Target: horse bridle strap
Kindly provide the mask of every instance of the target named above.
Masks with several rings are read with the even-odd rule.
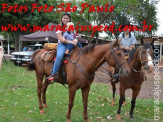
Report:
[[[120,64],[116,56],[115,55],[115,50],[122,50],[119,48],[112,48],[112,44],[110,45],[111,51],[111,52],[107,60],[109,60],[110,56],[111,58],[111,54],[112,54],[116,64],[116,68],[118,68],[122,66],[124,64],[128,62],[126,61],[124,61],[124,62]]]

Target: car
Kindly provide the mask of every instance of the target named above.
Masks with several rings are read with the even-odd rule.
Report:
[[[16,66],[19,66],[25,63],[31,62],[31,57],[35,50],[40,49],[44,48],[43,47],[42,44],[36,44],[34,45],[30,45],[25,48],[27,49],[22,49],[25,51],[15,52],[11,53],[11,59],[9,60],[13,61]]]

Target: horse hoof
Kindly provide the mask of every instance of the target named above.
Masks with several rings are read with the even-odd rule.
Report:
[[[49,106],[46,104],[44,104],[44,107],[47,108]]]
[[[68,118],[66,122],[71,122],[70,118],[69,120]]]
[[[126,101],[124,101],[122,105],[125,106],[126,105]]]
[[[123,121],[121,119],[121,115],[120,114],[116,116],[116,120],[121,121]]]
[[[115,106],[115,103],[111,103],[111,106]]]
[[[115,106],[115,100],[112,100],[111,106]]]
[[[130,113],[130,118],[133,119],[134,118],[132,113],[131,115]]]
[[[44,110],[42,110],[44,109],[40,110],[40,114],[45,114]]]
[[[88,119],[84,121],[86,122],[91,122],[88,120]]]

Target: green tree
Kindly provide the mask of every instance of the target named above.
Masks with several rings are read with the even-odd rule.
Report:
[[[14,26],[18,26],[16,25],[20,24],[23,26],[27,26],[25,25],[30,24],[30,26],[37,25],[42,26],[49,23],[50,22],[58,22],[57,15],[53,13],[55,12],[50,12],[44,13],[43,11],[39,12],[36,10],[32,13],[31,14],[32,8],[32,3],[38,3],[38,6],[44,6],[46,3],[48,6],[50,5],[48,1],[44,0],[39,1],[37,0],[1,0],[0,2],[1,6],[1,10],[2,12],[2,4],[7,3],[9,7],[10,6],[14,6],[16,3],[19,6],[23,6],[27,5],[28,10],[26,11],[28,12],[20,12],[14,13],[14,10],[13,10],[10,12],[9,12],[6,10],[2,13],[1,11],[0,15],[0,26],[4,26],[10,24]],[[13,31],[9,30],[8,33],[10,33],[10,34],[14,40],[15,44],[15,49],[17,52],[18,48],[19,41],[20,35],[31,33],[30,31],[25,31],[27,32],[21,31],[21,29],[16,30],[18,31]],[[2,31],[2,27],[1,29],[0,31]]]

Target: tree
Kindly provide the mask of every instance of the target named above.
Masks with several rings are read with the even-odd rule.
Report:
[[[27,0],[23,1],[17,0],[12,1],[10,0],[1,0],[0,3],[2,7],[2,4],[7,3],[9,8],[9,6],[14,6],[16,3],[19,6],[24,6],[26,5],[28,10],[25,12],[18,12],[14,13],[14,9],[10,12],[7,11],[9,10],[6,10],[2,13],[1,11],[0,16],[0,26],[8,26],[6,25],[10,24],[14,26],[17,26],[19,24],[23,26],[27,26],[25,25],[30,24],[31,27],[35,25],[43,26],[44,25],[49,23],[50,22],[58,22],[58,19],[56,17],[57,15],[53,13],[55,12],[50,12],[44,13],[43,11],[39,12],[36,10],[32,13],[31,14],[32,8],[32,3],[38,3],[38,6],[44,6],[46,3],[49,7],[49,2],[45,0],[40,1],[36,0]],[[15,49],[17,52],[18,48],[18,47],[20,35],[24,34],[31,33],[29,30],[25,32],[20,29],[16,30],[18,31],[10,31],[12,30],[6,31],[11,35],[14,40],[15,44]],[[0,31],[2,31],[2,27],[1,29]]]

